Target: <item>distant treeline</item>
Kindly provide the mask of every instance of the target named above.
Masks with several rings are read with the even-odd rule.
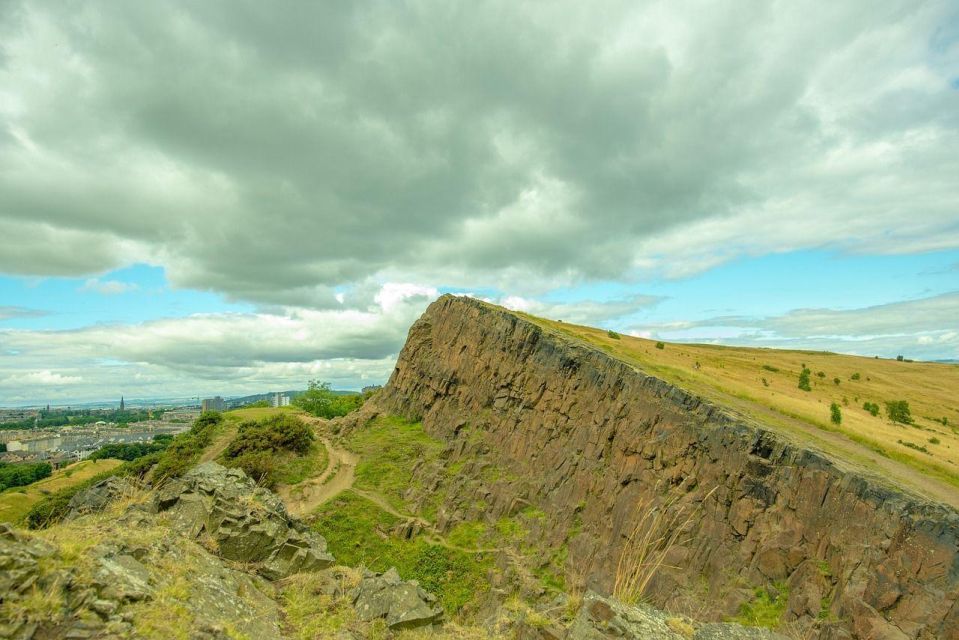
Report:
[[[0,430],[14,430],[75,425],[87,425],[101,421],[119,424],[126,424],[151,419],[157,419],[164,413],[163,409],[149,410],[145,409],[127,410],[111,410],[107,411],[97,410],[79,410],[57,409],[49,411],[40,410],[38,417],[0,424]]]
[[[4,490],[11,487],[26,486],[51,475],[52,471],[51,465],[47,463],[8,463],[0,462],[0,490]]]
[[[89,456],[90,460],[108,459],[109,458],[130,461],[136,460],[145,456],[163,451],[168,447],[173,438],[171,434],[159,434],[153,437],[153,442],[141,443],[120,443],[104,445]]]

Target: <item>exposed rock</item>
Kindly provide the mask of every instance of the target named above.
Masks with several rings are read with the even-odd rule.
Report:
[[[447,441],[448,463],[468,462],[454,479],[422,468],[417,473],[423,487],[447,497],[438,510],[437,526],[449,528],[475,500],[481,463],[498,467],[497,479],[482,487],[485,518],[491,521],[513,514],[519,497],[545,512],[544,525],[531,532],[548,553],[568,549],[567,570],[599,590],[610,592],[622,546],[643,516],[634,506],[650,501],[696,516],[675,551],[677,569],[664,569],[649,587],[657,604],[694,605],[700,579],[707,579],[712,616],[735,614],[742,601],[736,590],[781,581],[790,586],[785,617],[827,637],[838,637],[838,629],[864,636],[959,640],[959,516],[954,509],[917,498],[840,467],[825,456],[613,358],[598,349],[547,330],[516,315],[472,299],[444,295],[413,325],[389,383],[356,415],[341,422],[345,431],[380,412],[420,419],[429,435]],[[425,499],[425,491],[406,496],[413,505]],[[818,622],[820,612],[836,622]]]
[[[0,620],[0,638],[70,639],[130,637],[141,617],[156,609],[169,612],[170,637],[178,634],[198,638],[281,638],[279,608],[266,594],[272,590],[263,579],[228,567],[197,544],[156,523],[150,516],[143,516],[134,527],[117,519],[102,523],[97,535],[104,539],[86,552],[83,571],[61,556],[55,546],[16,531],[6,525],[0,525],[0,603],[5,605],[4,611],[21,611],[21,616]],[[45,604],[37,611],[37,594],[43,594]],[[153,637],[163,637],[163,631],[154,629]]]
[[[443,610],[436,605],[436,598],[422,589],[415,581],[403,581],[394,567],[382,575],[366,571],[361,582],[351,595],[359,620],[370,621],[379,618],[385,619],[387,626],[393,630],[408,629],[431,625],[442,620]]]
[[[135,486],[125,478],[113,476],[99,482],[73,496],[68,504],[69,511],[65,517],[66,520],[71,520],[86,514],[97,513],[105,509],[108,504],[123,496],[132,494],[135,490]]]
[[[274,493],[258,486],[239,469],[230,469],[208,461],[191,470],[180,479],[172,481],[158,491],[153,502],[155,510],[168,513],[175,529],[192,538],[207,536],[214,542],[218,554],[229,560],[248,563],[259,563],[261,574],[270,579],[278,579],[299,572],[319,570],[333,565],[335,559],[328,553],[325,539],[288,515],[282,502]]]
[[[567,635],[568,640],[607,640],[611,638],[620,638],[624,640],[785,640],[784,637],[764,629],[748,628],[736,624],[718,623],[699,625],[671,616],[645,605],[627,606],[611,598],[604,598],[593,592],[588,592],[579,613]]]

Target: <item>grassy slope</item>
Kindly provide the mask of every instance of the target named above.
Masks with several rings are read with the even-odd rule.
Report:
[[[897,361],[817,352],[667,343],[664,349],[657,349],[655,341],[625,336],[614,338],[605,330],[552,321],[523,314],[518,314],[549,330],[588,343],[633,366],[711,400],[730,407],[774,429],[793,435],[843,459],[888,476],[889,467],[880,458],[898,461],[940,485],[952,485],[948,490],[954,495],[959,483],[959,365]],[[886,418],[884,401],[908,400],[916,423],[912,426],[896,424]],[[804,392],[797,387],[802,364],[812,370],[812,392]],[[834,402],[841,406],[843,419],[840,427],[830,423],[830,404]],[[867,401],[879,404],[883,411],[875,418],[861,407]],[[903,443],[924,447],[928,452],[914,450]],[[904,478],[892,477],[893,482],[907,482]],[[948,426],[936,421],[946,417]],[[859,380],[851,379],[858,372]]]
[[[97,474],[114,468],[123,462],[119,460],[106,459],[95,461],[82,461],[55,472],[49,477],[25,487],[13,488],[0,493],[0,522],[19,522],[33,506],[47,495],[59,490],[73,486],[88,479]]]

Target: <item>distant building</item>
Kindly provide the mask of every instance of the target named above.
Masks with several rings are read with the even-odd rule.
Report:
[[[119,411],[122,412],[125,410],[125,403],[124,398],[122,395],[119,407]]]
[[[213,398],[203,399],[201,403],[201,409],[203,412],[212,411],[224,411],[226,408],[226,403],[224,399],[218,395]]]
[[[289,396],[278,393],[272,393],[270,396],[270,402],[272,407],[282,407],[289,406],[291,401]]]

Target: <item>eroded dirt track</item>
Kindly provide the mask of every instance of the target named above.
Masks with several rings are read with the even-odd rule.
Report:
[[[328,455],[328,465],[322,474],[295,485],[280,487],[277,492],[285,502],[288,511],[291,515],[302,517],[310,513],[323,504],[353,486],[355,478],[355,471],[359,458],[356,454],[336,446],[327,438],[320,436],[320,440]],[[314,428],[320,430],[326,424],[325,420],[313,419]]]

